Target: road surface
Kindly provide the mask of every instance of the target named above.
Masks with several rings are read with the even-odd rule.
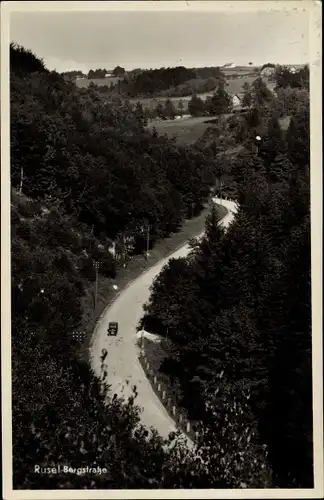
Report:
[[[135,402],[142,409],[141,421],[147,428],[154,427],[162,437],[167,438],[170,432],[176,432],[176,427],[174,421],[169,415],[153,390],[138,360],[139,349],[137,345],[136,328],[143,314],[143,305],[148,301],[150,294],[149,288],[155,278],[170,258],[185,257],[190,250],[189,244],[185,244],[171,255],[149,269],[142,274],[123,290],[110,307],[106,309],[96,326],[90,349],[91,366],[96,375],[100,378],[101,368],[101,360],[102,350],[106,349],[108,354],[105,360],[107,367],[108,378],[112,393],[127,398],[132,394],[132,386],[136,385],[138,395]],[[226,228],[233,219],[236,208],[234,201],[222,200],[222,204],[229,210],[227,214],[220,223]],[[107,337],[107,326],[110,321],[119,321],[119,331],[116,337]],[[214,198],[215,203],[220,203],[220,199]]]

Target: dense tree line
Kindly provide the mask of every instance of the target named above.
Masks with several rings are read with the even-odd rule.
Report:
[[[275,64],[271,63],[266,63],[262,65],[260,69],[260,71],[261,71],[266,68],[275,68],[276,66]]]
[[[204,93],[213,91],[218,87],[219,79],[211,77],[206,79],[198,79],[192,80],[182,86],[179,86],[174,89],[171,89],[165,92],[171,97],[180,97],[189,96],[195,93]]]
[[[90,69],[87,75],[88,79],[104,78],[108,72],[108,70],[104,68],[103,69],[99,68],[94,70]],[[122,77],[124,76],[126,72],[124,68],[120,66],[116,66],[112,71],[112,76],[118,77]]]
[[[118,66],[112,71],[112,76],[119,77],[119,81],[107,82],[107,85],[98,84],[98,89],[101,93],[122,95],[124,98],[149,97],[181,97],[190,96],[196,93],[201,93],[210,92],[216,89],[221,84],[225,84],[225,76],[218,67],[189,69],[181,67],[171,68],[163,68],[151,70],[143,69],[137,69],[126,72],[124,68]],[[104,69],[97,70],[90,70],[87,77],[92,80],[91,84],[95,85],[96,79],[103,79],[108,71]],[[81,72],[67,72],[63,75],[72,79],[82,74]]]
[[[122,77],[124,76],[126,72],[125,68],[122,67],[118,65],[113,69],[112,75],[116,77]]]
[[[182,97],[189,96],[195,94],[201,94],[205,92],[209,92],[213,91],[217,89],[219,85],[225,85],[225,77],[221,70],[217,66],[216,68],[210,67],[212,68],[196,68],[192,71],[195,71],[196,75],[195,79],[189,80],[179,85],[171,87],[159,93],[161,96],[176,97]]]
[[[104,69],[99,68],[94,70],[90,69],[87,76],[88,76],[89,79],[94,78],[104,78],[107,72],[107,69],[103,68]]]
[[[213,78],[217,80],[222,81],[224,80],[224,75],[220,68],[218,67],[201,67],[199,68],[194,68],[197,78],[206,79]]]
[[[285,89],[288,87],[295,89],[305,89],[309,90],[309,68],[306,64],[304,67],[298,70],[294,69],[284,66],[276,66],[275,73],[274,71],[273,79],[276,85],[276,90],[281,89]]]
[[[312,438],[311,286],[310,266],[309,159],[309,109],[306,102],[293,114],[286,134],[281,130],[274,107],[275,99],[259,79],[252,85],[250,108],[245,115],[232,117],[232,124],[235,128],[236,144],[241,144],[241,150],[224,165],[231,177],[239,207],[235,220],[226,233],[219,225],[216,213],[211,214],[206,226],[206,234],[201,243],[193,245],[190,259],[171,260],[154,282],[151,295],[142,323],[149,331],[152,327],[169,340],[165,343],[166,357],[161,367],[181,394],[181,403],[189,412],[192,419],[209,423],[211,413],[206,411],[206,394],[212,395],[220,390],[219,373],[224,373],[229,394],[239,394],[241,383],[249,390],[249,407],[251,423],[258,429],[260,443],[266,443],[275,486],[283,487],[313,487]],[[217,416],[229,399],[218,400],[215,410]],[[260,142],[255,139],[258,133],[262,135]]]
[[[61,73],[61,75],[67,79],[69,79],[72,81],[73,81],[78,77],[86,78],[86,74],[85,74],[80,70],[73,70],[71,71],[66,71]]]
[[[208,97],[204,100],[195,94],[192,97],[188,104],[188,110],[192,116],[198,116],[219,115],[229,113],[232,109],[232,99],[230,95],[226,92],[222,86],[220,86],[216,90],[211,97]]]
[[[16,72],[14,73],[22,75],[28,72],[40,72],[44,73],[48,71],[44,64],[44,62],[42,59],[38,58],[28,49],[26,49],[14,42],[10,45],[10,70]]]
[[[78,90],[73,85],[66,82],[57,73],[34,72],[21,76],[12,71],[11,88],[11,116],[12,120],[11,139],[12,168],[11,173],[12,186],[20,189],[28,196],[60,201],[67,213],[76,217],[93,229],[95,236],[104,233],[112,239],[121,231],[128,229],[129,221],[146,219],[151,224],[153,241],[176,228],[188,211],[193,198],[198,204],[203,202],[213,181],[213,168],[208,157],[195,148],[180,148],[164,137],[154,137],[145,129],[146,119],[139,104],[134,113],[131,105],[115,96],[108,101],[102,99],[95,89]]]
[[[180,66],[180,67],[144,70],[139,73],[126,78],[121,85],[121,91],[130,97],[145,96],[150,96],[158,94],[162,91],[181,84],[196,77],[195,71]]]

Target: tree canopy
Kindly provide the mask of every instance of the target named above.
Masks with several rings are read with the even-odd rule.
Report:
[[[212,416],[219,419],[225,406],[231,401],[233,414],[241,403],[233,403],[243,384],[248,393],[248,410],[242,418],[249,428],[254,427],[259,457],[265,448],[267,457],[250,459],[263,464],[262,469],[267,472],[267,479],[278,487],[313,487],[312,438],[311,295],[310,283],[309,164],[309,113],[307,109],[293,115],[286,133],[281,130],[276,115],[270,113],[269,102],[275,100],[259,80],[252,86],[253,112],[238,119],[248,132],[241,139],[244,148],[230,162],[230,172],[239,207],[235,220],[226,232],[218,225],[215,213],[211,214],[206,224],[206,234],[200,243],[195,245],[190,260],[171,260],[154,282],[143,320],[143,325],[154,325],[168,341],[165,345],[165,358],[160,368],[180,394],[179,401],[194,421],[202,421],[205,433]],[[217,399],[224,386],[218,379],[223,372],[227,391],[233,391],[233,396]],[[253,150],[249,145],[262,128],[261,142]],[[206,400],[215,401],[206,414]],[[208,439],[214,439],[210,430]]]

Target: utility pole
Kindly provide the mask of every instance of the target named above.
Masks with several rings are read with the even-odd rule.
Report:
[[[221,179],[220,182],[220,192],[219,190],[220,194],[220,203],[222,206],[222,190],[223,184]]]
[[[149,253],[149,249],[150,235],[150,225],[148,222],[147,229],[147,238],[146,255],[146,259],[148,260]]]
[[[97,305],[98,289],[98,271],[102,263],[99,261],[94,261],[94,265],[96,273],[95,286],[95,299],[94,308],[95,310]]]
[[[258,156],[259,152],[259,145],[261,140],[262,140],[260,136],[256,136],[256,141],[258,141],[256,144],[256,156]]]
[[[21,166],[20,173],[20,182],[19,193],[22,194],[23,180],[24,171],[23,170],[23,166]]]

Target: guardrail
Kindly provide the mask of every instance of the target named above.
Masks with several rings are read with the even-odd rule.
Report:
[[[138,358],[145,374],[150,383],[152,388],[169,415],[174,421],[176,427],[192,441],[197,443],[199,439],[199,432],[195,429],[195,425],[190,421],[181,409],[174,397],[170,396],[167,385],[159,379],[159,374],[155,372],[146,354],[144,347],[142,345]]]

